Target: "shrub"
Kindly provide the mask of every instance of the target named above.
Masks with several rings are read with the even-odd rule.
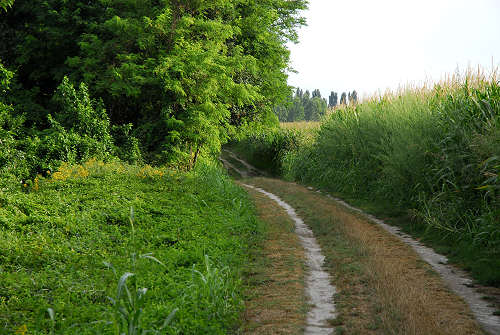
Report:
[[[140,148],[138,139],[132,135],[132,128],[133,126],[130,122],[129,124],[119,125],[120,126],[114,125],[111,129],[115,146],[115,154],[122,160],[127,162],[131,164],[142,163],[142,156]]]
[[[269,128],[248,129],[245,134],[236,142],[231,143],[231,147],[248,160],[252,164],[258,168],[267,171],[273,175],[281,175],[282,171],[282,165],[283,159],[288,152],[296,150],[305,142],[305,138],[301,132],[291,129]]]

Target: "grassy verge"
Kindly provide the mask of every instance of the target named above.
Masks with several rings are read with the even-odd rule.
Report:
[[[325,256],[325,264],[332,277],[338,292],[335,299],[339,315],[332,323],[336,328],[336,334],[483,334],[463,301],[448,291],[440,279],[432,270],[429,265],[421,261],[411,248],[383,231],[378,227],[347,211],[323,195],[312,192],[301,186],[277,180],[254,178],[253,183],[277,195],[296,209],[298,213],[313,230]]]
[[[131,304],[135,311],[142,310],[141,329],[159,330],[167,316],[177,307],[177,313],[161,334],[226,334],[237,328],[242,307],[242,270],[248,259],[248,249],[259,239],[260,233],[253,209],[245,192],[235,185],[215,167],[203,163],[195,172],[188,173],[156,168],[92,161],[77,166],[64,165],[48,178],[38,177],[33,184],[24,186],[8,180],[1,180],[0,199],[0,333],[53,334],[113,334],[122,320],[107,297],[117,298],[117,286],[127,284],[132,297]],[[130,207],[134,209],[133,230],[130,221]],[[113,265],[115,274],[103,262]],[[129,271],[135,276],[120,277]],[[53,323],[48,312],[49,307],[53,313]],[[164,264],[152,261],[150,255]],[[142,287],[148,289],[144,296]]]
[[[312,137],[315,133],[320,128],[321,122],[317,121],[299,121],[295,122],[280,122],[280,127],[284,129],[294,130],[298,130],[305,133],[307,136],[311,136]]]

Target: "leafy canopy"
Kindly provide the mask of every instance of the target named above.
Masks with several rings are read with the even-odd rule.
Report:
[[[268,120],[274,106],[284,100],[291,92],[286,82],[289,63],[289,52],[286,47],[287,42],[297,40],[296,28],[305,23],[299,12],[307,7],[306,0],[208,0],[164,1],[142,0],[101,0],[92,2],[49,0],[42,2],[17,0],[12,9],[0,19],[0,39],[7,48],[0,52],[0,56],[10,68],[16,68],[19,87],[14,94],[20,102],[19,111],[26,113],[27,121],[40,129],[51,127],[46,116],[52,112],[51,96],[66,74],[72,82],[85,82],[90,95],[102,100],[112,125],[133,124],[133,132],[139,139],[148,159],[153,161],[193,165],[198,155],[217,152],[235,131],[235,127],[248,122]]]

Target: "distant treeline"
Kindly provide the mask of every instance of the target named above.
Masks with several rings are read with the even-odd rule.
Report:
[[[339,102],[337,92],[331,92],[327,102],[325,98],[322,98],[319,89],[312,90],[312,94],[307,90],[304,92],[301,88],[297,88],[294,94],[292,94],[284,104],[275,108],[275,112],[281,122],[308,121],[318,121],[325,115],[328,108],[334,108],[338,105],[356,104],[358,100],[357,93],[355,90],[347,93],[343,92],[340,97],[340,102]]]

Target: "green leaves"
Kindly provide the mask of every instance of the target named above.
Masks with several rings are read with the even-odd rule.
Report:
[[[56,117],[61,99],[56,98],[51,102],[49,98],[66,75],[74,82],[86,83],[78,91],[82,96],[73,95],[71,99],[82,100],[77,109],[90,115],[89,103],[83,95],[92,96],[102,100],[110,123],[117,126],[132,124],[131,135],[136,135],[142,148],[147,149],[144,159],[155,162],[194,166],[199,155],[214,155],[234,132],[234,127],[248,122],[265,120],[274,105],[286,98],[291,91],[286,82],[289,56],[285,43],[296,38],[295,30],[304,23],[299,11],[306,8],[306,0],[268,0],[264,1],[248,0],[174,1],[168,2],[123,0],[119,1],[100,0],[96,2],[48,0],[34,4],[26,0],[17,0],[16,5],[8,13],[0,43],[7,46],[0,54],[9,67],[17,67],[20,83],[19,96],[26,100],[19,112],[26,112],[28,122],[41,130],[52,126],[47,121],[47,113],[66,128],[70,119]],[[172,127],[165,123],[166,118],[183,122]],[[87,126],[99,128],[99,124],[87,124],[75,121],[86,128],[84,132],[91,132]],[[94,106],[95,111],[105,109]]]
[[[114,334],[113,325],[108,321],[122,321],[121,314],[138,321],[142,331],[155,330],[162,334],[228,334],[237,326],[243,289],[240,276],[248,260],[248,249],[260,236],[259,224],[246,192],[236,185],[214,164],[200,164],[191,172],[145,166],[133,166],[115,161],[111,163],[94,161],[78,166],[65,165],[45,178],[39,178],[38,190],[23,192],[18,180],[0,179],[0,291],[6,294],[0,309],[3,329],[12,333],[25,323],[30,334],[48,333],[53,324],[47,313],[48,306],[53,309],[55,317],[55,334],[77,335]],[[131,235],[130,207],[134,208],[134,240]],[[211,284],[206,286],[193,269],[199,271]],[[206,267],[205,255],[210,259],[209,272]],[[122,325],[121,332],[127,332],[129,328]],[[197,297],[211,304],[203,304]],[[115,306],[108,298],[115,300]]]
[[[4,9],[6,12],[8,8],[11,7],[14,2],[14,0],[0,0],[0,8]]]

